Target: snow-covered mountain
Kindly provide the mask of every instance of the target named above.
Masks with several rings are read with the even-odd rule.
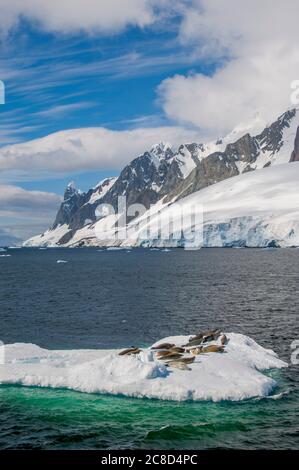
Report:
[[[299,246],[299,161],[275,166],[233,177],[205,188],[177,201],[173,204],[165,204],[157,209],[155,215],[151,214],[150,222],[147,214],[131,223],[128,232],[132,237],[122,243],[126,245],[139,246],[185,246],[187,240],[180,234],[171,233],[168,239],[159,238],[159,231],[163,230],[163,224],[171,218],[174,226],[183,213],[185,208],[192,207],[199,212],[203,209],[203,246],[208,247],[288,247]],[[189,227],[182,224],[182,228],[188,236]],[[145,234],[152,234],[148,239]]]
[[[297,173],[298,163],[288,164],[299,160],[298,110],[294,109],[286,112],[259,134],[254,136],[247,134],[234,140],[236,133],[232,133],[224,139],[208,144],[196,143],[182,144],[175,152],[170,144],[160,143],[136,158],[122,170],[119,177],[107,179],[85,193],[81,193],[71,184],[66,189],[63,202],[52,227],[46,232],[25,242],[25,246],[66,246],[107,245],[116,244],[111,239],[97,236],[109,225],[113,228],[117,220],[116,216],[99,216],[97,210],[98,204],[109,204],[117,211],[118,197],[126,196],[128,206],[139,203],[152,212],[159,209],[159,217],[167,217],[167,211],[188,201],[188,197],[193,197],[192,204],[204,204],[205,216],[204,242],[206,246],[230,246],[234,245],[263,246],[270,244],[284,245],[281,231],[271,238],[270,233],[264,228],[272,226],[270,222],[287,213],[287,206],[280,206],[276,194],[285,200],[283,192],[278,190],[286,186],[285,193],[290,197],[295,195],[289,193],[291,187],[287,183],[289,177],[291,183]],[[138,237],[138,223],[143,223],[140,218],[131,216],[128,221],[131,228],[135,227],[136,236],[118,243],[135,245],[146,244],[151,245],[172,243],[154,238],[142,241]],[[215,205],[215,209],[211,210],[205,195],[211,200],[217,201],[217,194],[221,195],[219,202],[226,201],[227,205],[234,207],[233,201],[229,196],[235,194],[241,200],[238,209],[234,214],[224,209],[222,204]],[[268,196],[271,192],[271,185],[275,186],[272,199],[276,204],[271,215]],[[249,207],[256,199],[260,208],[267,202],[267,206],[264,211],[253,205],[250,213]],[[279,173],[281,169],[285,174],[284,183],[279,183]],[[173,239],[173,245],[184,245],[184,240]],[[277,164],[281,165],[278,170],[266,168]],[[295,239],[293,235],[286,244],[292,244]],[[243,205],[241,201],[249,201],[249,206]],[[240,194],[234,188],[243,188]],[[244,235],[256,232],[256,236]],[[256,176],[258,183],[253,185]]]

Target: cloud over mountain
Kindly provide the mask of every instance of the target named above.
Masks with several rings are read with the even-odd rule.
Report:
[[[47,212],[55,210],[59,204],[61,200],[59,196],[53,193],[38,191],[29,191],[17,186],[7,185],[0,185],[0,213],[2,214],[12,212],[24,212],[36,210]]]
[[[285,108],[290,106],[291,82],[298,78],[299,54],[297,46],[298,32],[297,22],[298,2],[294,0],[287,0],[282,3],[265,0],[261,2],[257,0],[240,4],[238,0],[228,0],[224,2],[213,0],[193,0],[191,8],[186,9],[180,32],[180,42],[185,45],[192,45],[196,54],[205,60],[218,62],[217,71],[211,76],[195,73],[184,75],[178,74],[165,80],[159,87],[160,96],[166,114],[177,122],[192,124],[208,132],[220,135],[239,125],[255,120],[257,116],[265,123],[270,121]]]
[[[29,191],[17,186],[0,184],[0,245],[7,245],[15,243],[27,237],[36,230],[45,230],[53,218],[58,208],[62,198],[54,193],[39,191]]]
[[[2,173],[2,180],[12,175],[14,179],[21,178],[28,178],[83,171],[95,169],[101,169],[118,170],[133,158],[151,147],[155,143],[162,140],[171,142],[174,146],[185,142],[198,140],[198,132],[174,126],[174,127],[143,128],[120,131],[115,131],[104,128],[94,128],[78,129],[58,132],[43,138],[20,144],[12,145],[0,148],[0,169]]]

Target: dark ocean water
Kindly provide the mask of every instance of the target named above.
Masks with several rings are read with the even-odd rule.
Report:
[[[224,330],[243,333],[252,337],[263,346],[274,349],[284,361],[290,362],[292,340],[299,339],[298,313],[299,309],[298,283],[299,273],[299,250],[211,249],[189,252],[183,250],[157,251],[138,249],[130,251],[99,251],[95,249],[21,249],[8,251],[12,257],[0,257],[0,339],[5,343],[30,342],[49,349],[106,348],[149,344],[162,337],[174,334],[184,334],[219,326]],[[280,385],[274,393],[287,392],[276,400],[269,398],[236,403],[179,403],[86,394],[63,390],[0,386],[0,448],[41,448],[45,449],[76,448],[90,449],[125,448],[181,449],[194,448],[288,448],[299,449],[299,366],[292,365],[286,370],[270,372]],[[56,264],[58,259],[68,260],[67,264]]]

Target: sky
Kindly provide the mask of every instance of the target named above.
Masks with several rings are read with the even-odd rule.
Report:
[[[296,0],[286,0],[282,3],[268,0],[241,3],[234,0],[48,0],[0,0],[0,81],[5,85],[5,103],[0,106],[0,244],[25,238],[45,230],[52,223],[66,184],[72,179],[84,191],[105,177],[117,175],[124,165],[157,142],[166,140],[175,147],[184,142],[202,142],[221,137],[235,128],[260,129],[290,107],[290,83],[299,78],[298,23],[299,6]]]

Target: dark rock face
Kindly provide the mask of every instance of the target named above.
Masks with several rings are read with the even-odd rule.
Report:
[[[61,205],[52,228],[54,229],[59,225],[67,224],[70,229],[69,233],[73,235],[75,231],[83,227],[88,222],[93,222],[96,220],[95,211],[97,204],[91,204],[90,201],[93,195],[104,190],[106,186],[110,183],[110,179],[108,178],[95,188],[90,190],[86,193],[82,193],[76,189],[73,183],[70,183],[67,187],[64,194],[64,200]],[[63,237],[61,244],[68,242],[66,240],[70,235]]]
[[[70,183],[67,187],[64,194],[64,199],[57,214],[55,221],[52,228],[55,229],[59,225],[70,224],[72,218],[77,212],[84,202],[85,198],[85,194],[80,193],[75,187],[73,183]]]
[[[288,111],[282,115],[270,126],[265,129],[261,134],[256,137],[257,142],[259,146],[263,151],[270,151],[273,155],[278,152],[281,148],[283,144],[283,132],[285,128],[290,127],[290,123],[296,115],[296,109]]]
[[[129,165],[124,168],[116,182],[109,192],[106,194],[101,202],[111,204],[115,210],[117,208],[118,196],[126,196],[127,201],[127,205],[138,204],[142,204],[148,209],[151,204],[155,204],[162,196],[168,193],[170,189],[174,188],[183,177],[178,164],[170,147],[166,145],[160,144],[150,151],[145,153],[132,161]]]
[[[210,185],[228,178],[240,174],[234,161],[230,161],[227,155],[220,153],[213,153],[213,154],[199,162],[197,167],[193,169],[189,176],[173,191],[168,194],[165,201],[168,202],[175,198],[178,199],[182,198],[194,192],[204,188]]]
[[[272,125],[268,127],[260,134],[254,137],[249,134],[247,134],[233,143],[227,145],[224,152],[216,152],[209,155],[198,163],[196,168],[192,172],[174,191],[167,196],[168,202],[174,198],[181,198],[186,196],[205,187],[233,176],[236,176],[242,173],[255,170],[258,157],[267,152],[270,154],[270,159],[264,166],[271,166],[271,158],[280,150],[283,145],[283,132],[286,128],[290,127],[290,123],[296,115],[296,110],[292,110],[286,112],[275,121]],[[299,135],[297,144],[298,153],[296,154],[299,159]]]
[[[123,169],[120,175],[110,189],[106,193],[105,186],[109,183],[109,179],[104,181],[101,185],[96,188],[85,193],[79,193],[71,183],[66,189],[64,200],[57,215],[53,228],[61,224],[68,224],[72,233],[86,225],[86,221],[91,222],[96,222],[96,209],[100,203],[111,205],[116,212],[118,209],[118,199],[121,195],[126,197],[127,206],[134,204],[141,204],[148,209],[151,205],[155,203],[170,191],[174,189],[183,178],[178,161],[174,158],[174,154],[170,146],[160,143],[152,148],[150,152],[146,152],[135,159]],[[101,192],[105,193],[93,203],[93,195],[97,192]],[[64,236],[62,243],[66,243]]]
[[[111,204],[116,209],[119,196],[126,196],[128,205],[136,203],[144,204],[147,208],[150,203],[155,203],[158,199],[157,191],[163,184],[165,176],[167,164],[161,164],[157,168],[153,161],[150,154],[147,152],[141,156],[133,160],[130,165],[126,166],[121,173],[113,188],[106,194],[103,200],[104,203]]]

